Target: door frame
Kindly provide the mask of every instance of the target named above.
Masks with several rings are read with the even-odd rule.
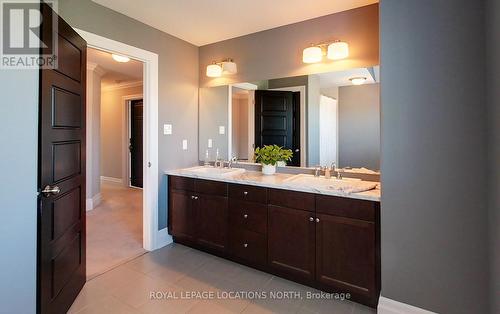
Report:
[[[127,95],[122,97],[122,104],[124,104],[125,108],[123,112],[124,116],[122,120],[122,129],[126,131],[122,132],[123,135],[122,142],[123,153],[122,156],[122,175],[124,179],[123,185],[130,188],[136,188],[142,190],[144,188],[135,187],[131,185],[131,179],[130,181],[131,173],[131,155],[129,149],[129,141],[131,134],[131,119],[130,121],[131,113],[131,101],[140,99],[144,100],[143,94],[135,94],[133,95]],[[143,145],[144,148],[144,142]]]
[[[158,187],[159,183],[158,158],[158,54],[107,38],[85,31],[79,29],[75,29],[80,36],[87,42],[87,46],[93,48],[109,52],[127,56],[133,59],[143,62],[143,83],[144,118],[143,159],[144,163],[143,168],[144,183],[143,194],[143,246],[145,250],[152,251],[167,244],[169,241],[167,235],[166,229],[158,230]]]

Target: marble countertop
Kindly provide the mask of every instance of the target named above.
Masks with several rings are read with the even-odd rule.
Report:
[[[291,174],[277,173],[273,175],[263,175],[262,172],[252,171],[246,171],[225,176],[220,176],[196,173],[189,171],[190,167],[185,169],[181,169],[165,171],[165,175],[169,175],[187,177],[204,179],[223,182],[250,185],[270,188],[291,190],[295,191],[312,193],[326,195],[373,201],[380,201],[381,195],[380,185],[378,184],[376,188],[371,190],[355,193],[347,193],[342,191],[321,189],[309,186],[293,184],[286,181],[296,175]]]

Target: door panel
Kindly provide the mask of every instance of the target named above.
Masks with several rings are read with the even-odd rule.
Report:
[[[279,272],[294,278],[310,281],[314,281],[315,257],[315,224],[312,220],[313,213],[279,206],[269,205],[268,210],[268,265]]]
[[[52,193],[41,193],[39,209],[38,238],[38,283],[37,292],[39,313],[66,313],[83,286],[86,278],[85,269],[85,122],[86,42],[62,20],[58,18],[59,53],[58,58],[59,68],[55,70],[46,69],[40,70],[39,137],[39,189],[57,186],[61,191]],[[42,4],[43,21],[42,26],[42,41],[52,34],[51,20],[54,14],[48,5]]]
[[[171,192],[170,198],[171,198],[169,209],[171,211],[170,215],[171,219],[171,232],[173,236],[180,237],[190,240],[194,240],[194,236],[195,228],[194,230],[195,218],[193,204],[192,194],[186,191],[175,190]]]
[[[221,251],[225,251],[227,247],[227,242],[228,206],[228,198],[226,197],[209,195],[200,195],[196,201],[196,234],[198,243],[209,248]]]
[[[131,125],[130,151],[131,155],[131,185],[133,186],[143,188],[143,100],[132,100],[131,103],[131,109],[130,111],[131,115],[130,119]]]
[[[328,215],[319,214],[317,226],[317,243],[316,247],[317,257],[317,280],[324,284],[335,288],[341,291],[347,291],[369,297],[375,294],[376,285],[375,266],[375,227],[374,223],[365,221]]]
[[[277,145],[294,151],[294,158],[287,164],[296,166],[300,166],[300,147],[298,147],[295,139],[297,132],[300,140],[300,128],[297,127],[296,119],[300,119],[300,110],[296,110],[295,101],[296,97],[293,92],[283,91],[277,91],[257,90],[255,93],[255,147],[261,147],[265,145]]]

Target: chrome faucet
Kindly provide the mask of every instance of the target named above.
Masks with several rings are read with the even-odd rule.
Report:
[[[314,176],[316,177],[320,177],[321,173],[321,168],[322,167],[319,166],[315,167],[315,169]]]
[[[231,158],[228,162],[228,168],[232,168],[233,164],[233,163],[237,163],[237,157],[235,157]]]

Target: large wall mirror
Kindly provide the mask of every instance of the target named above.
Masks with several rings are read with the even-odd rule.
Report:
[[[225,160],[235,157],[242,162],[253,162],[254,148],[274,144],[293,150],[294,156],[287,166],[304,167],[329,166],[333,163],[340,167],[371,173],[380,171],[380,105],[379,66],[371,67],[293,77],[266,79],[259,81],[204,88],[200,88],[200,131],[199,154],[200,160],[215,160],[217,155]]]

